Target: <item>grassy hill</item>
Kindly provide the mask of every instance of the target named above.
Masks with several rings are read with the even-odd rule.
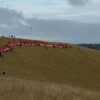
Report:
[[[22,46],[21,48],[15,47],[13,53],[10,52],[5,54],[3,59],[0,59],[0,77],[14,77],[16,80],[16,78],[24,80],[29,80],[37,82],[38,81],[51,84],[68,85],[81,88],[88,89],[94,91],[100,90],[100,52],[95,50],[85,48],[73,45],[72,48],[66,48],[62,49],[58,48],[50,48],[46,49],[45,47],[27,46]],[[2,46],[7,43],[7,42],[9,39],[4,38],[0,38],[0,46]],[[3,71],[7,72],[5,76],[1,75]],[[55,99],[47,99],[50,100],[57,100]],[[33,99],[35,100],[41,100],[39,99]],[[68,99],[71,100],[76,100],[74,99]],[[78,99],[80,100],[84,100],[84,99]],[[6,79],[8,82],[10,81]],[[65,100],[67,99],[63,99],[61,100]],[[89,100],[90,99],[86,99],[85,100]],[[3,80],[5,79],[2,80],[5,82],[7,82]],[[7,83],[6,86],[8,86]],[[31,100],[33,100],[32,99],[28,99]],[[2,99],[5,100],[7,99]],[[100,99],[95,99],[98,100]]]
[[[45,83],[44,82],[28,80],[9,77],[0,77],[0,100],[100,100],[100,92],[87,90],[86,89],[82,89],[77,87],[69,86],[71,85],[58,84]]]
[[[67,84],[65,83],[71,84],[77,86],[93,89],[100,89],[100,82],[99,78],[100,74],[100,52],[95,51],[93,50],[80,47],[76,46],[72,46],[72,48],[61,49],[57,48],[49,48],[48,50],[44,47],[25,46],[24,46],[20,48],[17,47],[15,48],[13,53],[8,53],[4,55],[4,59],[0,59],[0,72],[5,71],[7,74],[7,76],[13,76],[28,79],[45,81],[61,83]],[[2,40],[1,38],[0,43],[5,44],[8,40],[6,39]]]

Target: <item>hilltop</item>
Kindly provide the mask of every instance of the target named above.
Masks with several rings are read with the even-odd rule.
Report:
[[[45,47],[31,46],[22,46],[21,48],[15,47],[13,53],[10,52],[5,54],[3,59],[0,59],[0,72],[1,74],[4,70],[6,73],[5,77],[14,77],[22,79],[38,81],[51,83],[66,84],[93,90],[100,90],[100,79],[99,81],[100,73],[100,52],[95,50],[85,48],[73,45],[72,44],[72,48],[50,48],[46,49]],[[0,38],[0,46],[2,46],[7,43],[7,42],[9,39],[4,38]],[[2,77],[2,73],[0,76]]]

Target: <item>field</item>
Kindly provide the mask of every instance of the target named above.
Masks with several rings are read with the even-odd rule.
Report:
[[[73,87],[69,85],[67,85],[61,84],[63,85],[56,84],[46,83],[38,81],[37,82],[35,81],[26,80],[8,77],[3,77],[1,78],[0,76],[0,100],[100,100],[100,92],[94,91],[85,90],[77,87]]]
[[[63,49],[57,48],[50,48],[46,49],[45,47],[23,46],[21,48],[15,47],[13,53],[10,52],[5,54],[3,59],[0,59],[0,89],[1,87],[0,92],[1,98],[0,100],[95,100],[100,100],[100,72],[100,52],[95,50],[84,48],[77,46],[73,45],[72,48],[67,48]],[[0,45],[2,46],[7,43],[8,39],[2,38],[0,40]],[[6,76],[2,75],[3,70],[4,72],[5,70],[6,74]],[[19,94],[19,99],[13,97],[18,97]],[[26,95],[27,93],[26,98],[25,97],[25,93]],[[6,98],[10,97],[9,98],[9,99]]]

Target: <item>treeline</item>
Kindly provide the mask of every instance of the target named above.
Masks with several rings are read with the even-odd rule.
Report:
[[[93,49],[100,50],[100,44],[78,44],[81,46]]]

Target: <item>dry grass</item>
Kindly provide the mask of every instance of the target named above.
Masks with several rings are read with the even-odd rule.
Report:
[[[100,52],[97,52],[93,50],[79,47],[73,46],[71,47],[73,48],[62,49],[54,48],[50,48],[47,50],[46,48],[42,47],[24,46],[20,48],[15,48],[13,53],[8,53],[4,55],[4,59],[0,59],[0,74],[1,76],[1,72],[4,71],[7,73],[6,76],[11,76],[24,79],[23,78],[31,80],[40,80],[46,82],[64,84],[69,84],[76,87],[76,86],[93,90],[100,90]],[[0,43],[3,44],[8,40],[6,39],[5,38],[0,40]]]
[[[100,100],[100,92],[94,91],[85,90],[80,88],[75,88],[69,85],[66,85],[46,83],[38,81],[38,82],[27,80],[7,77],[6,78],[2,77],[0,77],[0,100]]]

